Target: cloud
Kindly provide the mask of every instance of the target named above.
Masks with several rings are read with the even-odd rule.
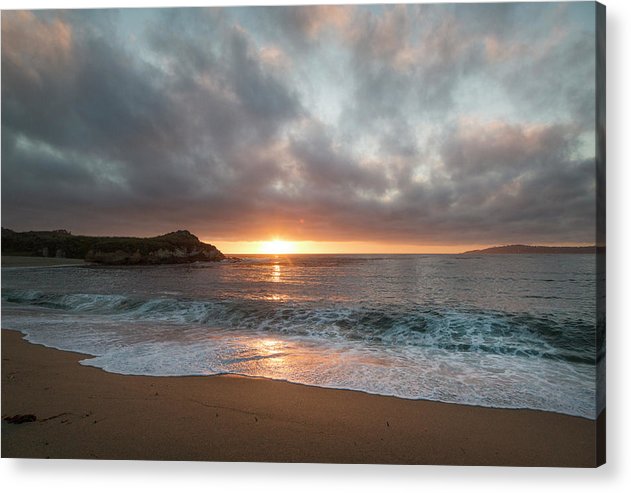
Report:
[[[300,50],[309,48],[312,43],[319,43],[322,36],[344,32],[352,20],[356,7],[351,5],[346,6],[334,5],[315,5],[311,6],[287,6],[282,8],[266,7],[260,7],[252,10],[259,23],[266,22],[269,30],[280,33],[282,38],[290,43],[292,48]]]
[[[421,244],[594,241],[595,161],[589,142],[593,132],[593,48],[587,24],[572,25],[572,10],[492,4],[403,6],[148,10],[132,17],[127,11],[55,11],[3,13],[2,26],[2,226],[24,229],[65,228],[88,233],[153,234],[186,227],[204,237],[227,240],[261,239],[279,233],[298,239],[394,241]],[[487,80],[498,94],[478,94]]]
[[[574,159],[571,150],[578,136],[578,131],[570,126],[556,125],[510,125],[498,122],[479,122],[465,121],[447,132],[442,145],[442,159],[451,183],[458,185],[451,208],[466,211],[467,215],[479,218],[481,227],[498,236],[500,230],[510,231],[510,237],[525,235],[535,237],[543,231],[565,237],[570,236],[579,222],[586,232],[595,227],[594,209],[595,163],[594,159]]]
[[[10,72],[23,77],[19,80],[23,83],[34,84],[41,83],[43,75],[50,71],[60,72],[65,69],[72,54],[73,33],[71,27],[65,22],[58,18],[50,20],[38,18],[34,13],[26,11],[7,11],[2,17],[3,52],[3,62],[16,70]],[[44,72],[37,71],[40,67]]]

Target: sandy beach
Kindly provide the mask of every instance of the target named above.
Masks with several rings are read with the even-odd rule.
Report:
[[[596,465],[595,439],[597,423],[587,419],[540,411],[495,409],[386,397],[351,391],[326,389],[270,380],[230,376],[186,377],[147,377],[112,374],[79,364],[85,355],[55,350],[26,342],[18,332],[2,330],[2,457],[240,461],[550,466],[588,467]],[[36,421],[12,425],[5,419],[17,415],[35,415]]]

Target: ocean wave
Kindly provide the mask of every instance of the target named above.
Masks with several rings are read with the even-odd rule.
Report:
[[[119,321],[137,321],[206,326],[281,334],[288,337],[303,337],[336,341],[359,341],[372,345],[425,347],[464,353],[480,353],[555,360],[595,365],[595,324],[579,318],[534,316],[527,314],[475,309],[460,309],[438,306],[384,304],[379,306],[357,304],[334,304],[246,299],[200,300],[196,299],[165,297],[146,299],[117,295],[74,293],[48,293],[31,290],[2,290],[2,302],[104,317]]]

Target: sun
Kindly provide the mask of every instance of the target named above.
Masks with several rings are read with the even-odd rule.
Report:
[[[267,254],[289,254],[295,252],[295,243],[278,239],[274,239],[274,240],[262,242],[259,248],[260,253]]]

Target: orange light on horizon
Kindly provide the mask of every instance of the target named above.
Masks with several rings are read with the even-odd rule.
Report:
[[[407,243],[369,241],[332,241],[300,240],[292,241],[275,238],[268,241],[254,240],[232,241],[214,241],[210,238],[203,241],[213,244],[224,253],[229,255],[252,254],[277,255],[292,254],[457,254],[467,251],[481,249],[498,245],[496,244],[476,244],[442,245],[413,244]],[[558,242],[550,245],[539,243],[544,246],[590,246],[586,244]]]
[[[274,240],[261,242],[259,248],[259,253],[266,254],[287,254],[296,253],[296,245],[292,242],[279,239],[272,239]]]
[[[299,240],[293,241],[276,238],[267,241],[257,240],[231,241],[214,241],[210,238],[204,241],[213,244],[224,253],[229,255],[250,254],[278,255],[291,254],[402,254],[425,253],[460,253],[467,250],[483,248],[487,245],[462,245],[458,246],[450,245],[446,246],[424,245],[378,242],[358,241],[329,241]]]

